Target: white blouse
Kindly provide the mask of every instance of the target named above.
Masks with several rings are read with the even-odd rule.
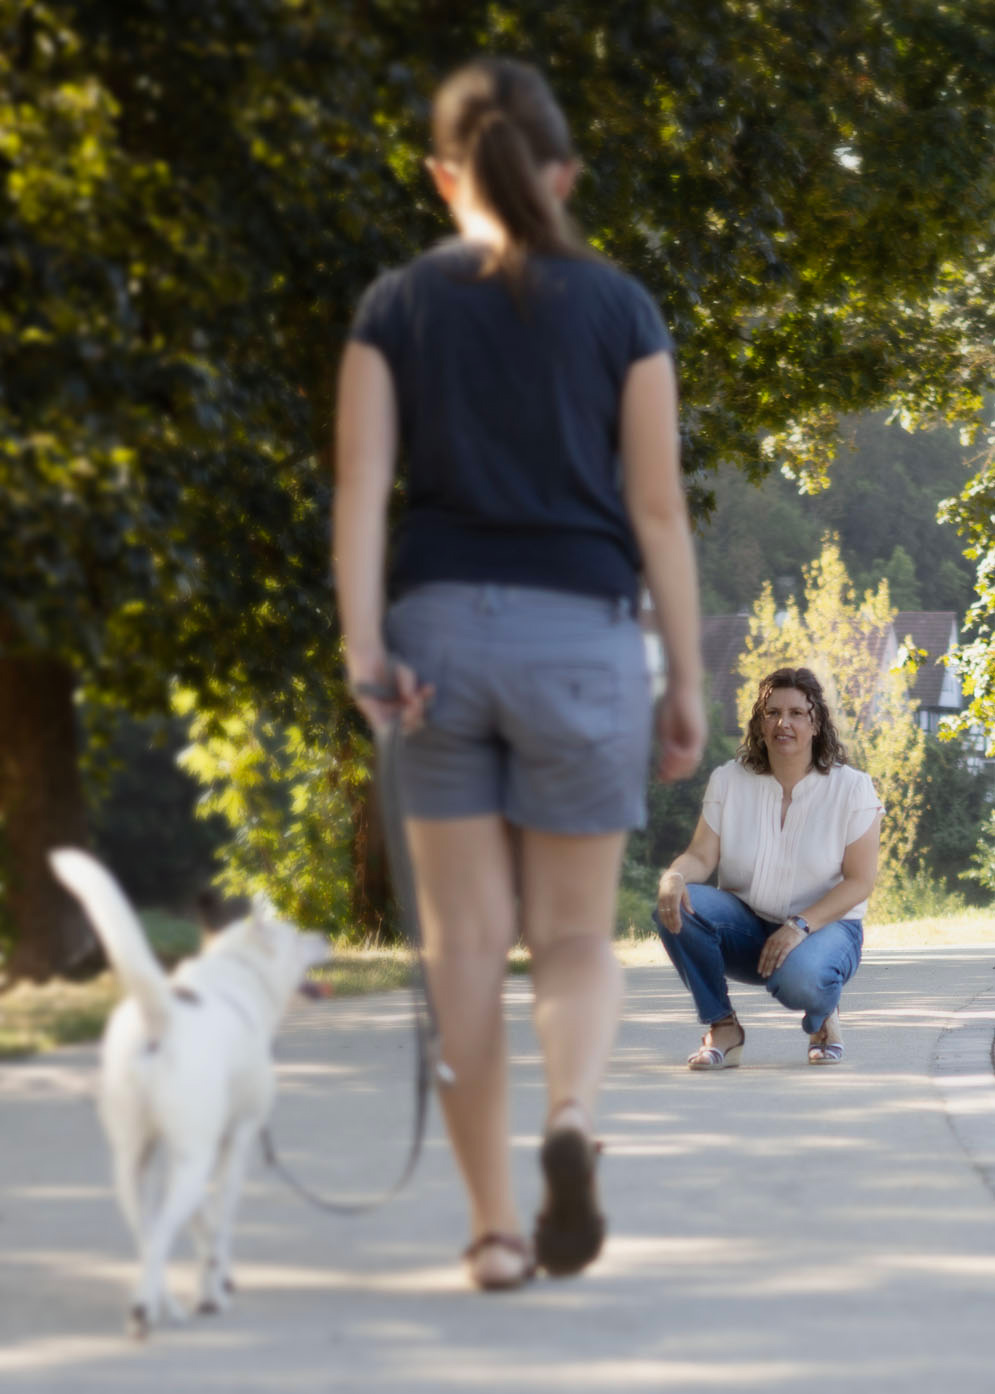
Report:
[[[790,914],[802,913],[842,880],[842,861],[845,848],[865,833],[883,807],[868,775],[849,766],[834,766],[825,774],[812,770],[794,787],[782,829],[781,820],[782,789],[774,775],[752,772],[734,760],[714,769],[704,795],[703,817],[719,838],[718,888],[733,892],[761,917],[780,923]],[[838,917],[862,920],[867,906],[866,899]]]

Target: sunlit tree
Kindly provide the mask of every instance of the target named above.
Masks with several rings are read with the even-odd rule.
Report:
[[[499,51],[539,62],[565,104],[585,166],[574,210],[596,247],[640,276],[662,304],[679,343],[688,481],[695,508],[708,507],[709,471],[723,461],[758,479],[781,465],[814,486],[834,451],[839,414],[897,403],[907,411],[970,417],[991,380],[992,267],[977,253],[993,226],[995,23],[987,0],[938,5],[929,0],[673,0],[629,0],[609,6],[589,0],[311,0],[0,0],[0,803],[9,972],[45,976],[84,948],[84,929],[45,871],[45,847],[86,836],[74,741],[75,696],[140,712],[166,711],[174,681],[197,694],[197,709],[233,719],[246,708],[352,748],[327,571],[328,438],[335,363],[357,295],[380,267],[400,262],[447,229],[424,176],[428,95],[443,72],[477,51]],[[367,824],[351,823],[358,848]]]
[[[887,811],[882,830],[881,883],[899,875],[914,851],[921,804],[920,776],[926,741],[909,700],[910,672],[899,663],[891,623],[896,612],[890,603],[887,581],[857,597],[841,558],[837,539],[828,537],[819,556],[806,568],[802,601],[789,600],[784,611],[777,611],[770,584],[765,586],[754,607],[740,670],[743,680],[737,703],[744,729],[762,677],[780,666],[809,666],[821,681],[851,763],[870,775]]]

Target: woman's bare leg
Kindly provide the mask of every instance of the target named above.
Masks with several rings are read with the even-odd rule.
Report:
[[[624,836],[569,837],[526,830],[522,837],[522,915],[526,937],[532,952],[535,1024],[544,1057],[548,1100],[545,1134],[539,1158],[546,1186],[533,1231],[537,1260],[554,1277],[578,1272],[597,1257],[603,1242],[605,1223],[597,1193],[596,1152],[590,1136],[596,1096],[616,1032],[622,993],[622,972],[610,944]]]
[[[615,1038],[622,997],[622,971],[611,946],[619,876],[626,835],[568,836],[525,829],[521,841],[522,928],[531,951],[534,994],[534,1020],[544,1059],[549,1110],[559,1112],[566,1100],[576,1100],[580,1107],[548,1121],[590,1128],[597,1092]]]
[[[508,1132],[506,1052],[502,1000],[507,954],[517,930],[514,868],[509,829],[501,817],[491,815],[457,820],[408,820],[407,830],[415,873],[427,972],[441,1028],[443,1057],[455,1074],[455,1083],[440,1091],[440,1099],[452,1147],[467,1187],[474,1240],[489,1232],[518,1234],[519,1226],[511,1186]],[[477,1281],[486,1286],[515,1276],[523,1264],[520,1258],[495,1246],[481,1253],[473,1265]]]

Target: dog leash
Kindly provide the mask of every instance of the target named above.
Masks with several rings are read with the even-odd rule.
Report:
[[[415,1090],[415,1115],[408,1157],[396,1182],[380,1195],[357,1200],[324,1197],[301,1182],[278,1156],[270,1128],[262,1129],[260,1136],[265,1161],[296,1194],[316,1207],[330,1213],[355,1215],[370,1212],[387,1203],[403,1189],[414,1172],[422,1150],[432,1083],[446,1087],[455,1082],[453,1072],[441,1057],[441,1037],[435,1007],[425,971],[412,870],[403,821],[400,770],[400,752],[403,735],[399,718],[393,719],[376,737],[381,812],[388,863],[396,900],[400,909],[404,936],[413,958],[411,979],[416,1047]],[[366,683],[357,685],[358,694],[386,701],[396,700],[395,688]]]

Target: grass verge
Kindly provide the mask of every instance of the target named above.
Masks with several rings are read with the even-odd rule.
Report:
[[[60,1046],[95,1040],[99,1037],[109,1014],[120,997],[117,981],[109,971],[82,984],[58,979],[45,984],[21,983],[0,993],[0,1060],[22,1058]],[[406,985],[410,980],[409,960],[405,954],[386,948],[371,949],[337,948],[332,963],[311,976],[331,996],[349,996],[386,991]],[[190,939],[189,925],[163,917],[153,918],[150,936],[163,956],[173,962],[176,947],[196,951],[196,939]],[[156,930],[166,926],[167,945],[158,944]]]
[[[59,1046],[97,1039],[119,995],[116,979],[108,972],[84,984],[57,980],[44,985],[23,983],[0,994],[0,1059],[16,1059]],[[995,951],[995,918],[990,911],[977,910],[950,917],[933,917],[865,927],[865,947],[871,949],[989,946]],[[405,986],[411,980],[409,955],[390,948],[336,948],[333,962],[312,976],[333,997],[388,991]],[[619,958],[627,966],[658,965],[666,961],[657,937],[632,932],[616,937],[615,945]],[[529,972],[529,954],[518,946],[509,955],[509,973],[522,975]],[[169,923],[169,943],[188,942],[189,936],[180,923]]]

